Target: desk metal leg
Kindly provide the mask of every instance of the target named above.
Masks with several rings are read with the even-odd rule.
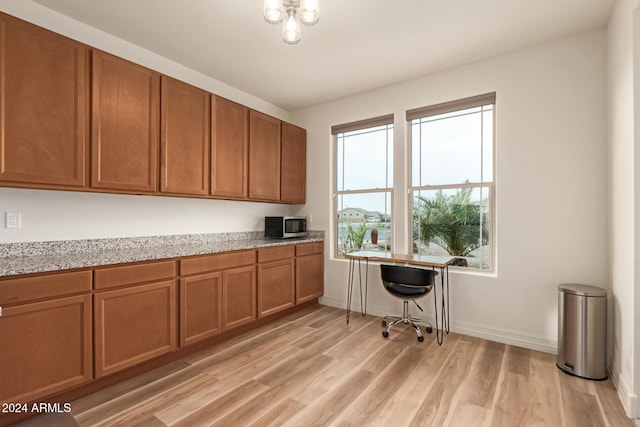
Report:
[[[367,258],[365,265],[365,274],[364,293],[363,288],[361,267],[361,260],[357,258],[358,268],[358,274],[360,298],[360,304],[362,317],[366,315],[368,294],[368,279],[369,261]],[[353,288],[353,284],[355,272],[355,263],[356,259],[351,258],[349,263],[348,284],[346,323],[348,324],[350,319],[351,307]]]
[[[369,261],[367,257],[365,264],[365,289],[363,295],[362,284],[362,279],[360,265],[360,260],[358,260],[358,270],[359,276],[360,294],[361,312],[362,316],[365,316],[367,311],[368,283],[368,279]]]
[[[447,314],[443,313],[443,325],[446,332],[448,334],[450,330],[450,321],[449,298],[449,270],[448,266],[441,268],[443,291],[443,297],[446,301],[446,313]],[[444,299],[443,301],[443,311],[445,308]],[[446,287],[446,293],[445,295],[444,287]],[[446,324],[444,322],[446,318]]]
[[[434,283],[433,287],[434,299],[435,324],[435,329],[437,341],[439,345],[441,345],[443,341],[443,337],[444,333],[440,331],[438,319],[438,309],[437,284]],[[433,268],[434,274],[437,274],[434,266]],[[443,324],[443,328],[444,330],[444,326]]]
[[[438,344],[442,345],[445,333],[448,334],[450,330],[449,305],[449,285],[448,266],[440,268],[441,282],[441,293],[442,297],[440,311],[440,324],[442,325],[442,329],[439,328],[438,315],[438,309],[437,286],[438,285],[434,284],[434,302],[436,325],[436,335]],[[433,269],[435,272],[435,267]]]
[[[350,311],[352,295],[353,281],[355,259],[351,258],[349,261],[348,285],[347,299],[346,316],[346,323],[349,324],[350,316]]]

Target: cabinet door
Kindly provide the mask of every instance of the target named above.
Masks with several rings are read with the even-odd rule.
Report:
[[[78,187],[86,186],[88,126],[88,47],[20,20],[0,14],[0,130],[0,181]]]
[[[323,295],[323,287],[324,283],[323,274],[323,260],[324,258],[322,253],[321,253],[296,258],[296,305],[319,297]]]
[[[2,343],[0,354],[0,402],[29,402],[92,380],[91,295],[81,295],[77,296],[3,308],[0,318],[0,335]]]
[[[272,201],[280,201],[281,138],[281,121],[262,113],[251,110],[250,115],[249,170],[249,199]]]
[[[162,192],[197,195],[209,195],[210,101],[210,93],[171,78],[162,75],[161,84],[161,184],[160,188]]]
[[[249,111],[247,107],[213,95],[212,100],[212,130],[211,153],[211,195],[229,198],[247,199],[248,194],[249,120]]]
[[[153,71],[108,54],[94,50],[92,57],[92,147],[91,154],[92,162],[91,185],[96,188],[142,192],[153,192],[157,190],[158,174],[159,95],[159,74]]]
[[[261,318],[294,306],[295,304],[295,284],[294,263],[293,259],[279,261],[258,265],[258,316]]]
[[[223,321],[224,329],[230,329],[256,320],[256,291],[255,266],[246,266],[223,271]]]
[[[222,276],[220,272],[180,279],[180,345],[184,346],[212,336],[222,331]]]
[[[306,131],[302,129],[287,123],[282,123],[282,149],[281,188],[281,201],[285,202],[302,204],[305,203],[306,189]]]
[[[177,342],[175,281],[166,281],[98,293],[94,295],[95,350],[95,370],[97,378],[110,374],[174,350]]]

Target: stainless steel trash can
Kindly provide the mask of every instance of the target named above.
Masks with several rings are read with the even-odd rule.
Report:
[[[558,289],[558,343],[557,366],[562,370],[570,374],[593,380],[603,380],[607,378],[606,361],[606,323],[607,293],[605,289],[589,285],[575,284],[559,284]]]

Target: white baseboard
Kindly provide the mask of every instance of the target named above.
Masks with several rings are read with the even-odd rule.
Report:
[[[557,342],[549,338],[526,334],[511,330],[503,330],[485,327],[481,325],[473,324],[467,324],[463,322],[457,322],[451,319],[450,327],[450,331],[465,335],[486,339],[492,341],[516,346],[553,354],[557,354]],[[345,304],[344,300],[328,297],[323,297],[319,300],[320,304],[345,309]],[[376,316],[383,316],[388,314],[388,308],[368,304],[366,313]],[[359,300],[353,299],[351,308],[353,312],[360,312]],[[435,326],[433,317],[423,316],[425,320]]]
[[[609,370],[610,377],[616,389],[627,416],[631,418],[640,418],[640,401],[637,395],[632,391],[624,377],[614,370]]]

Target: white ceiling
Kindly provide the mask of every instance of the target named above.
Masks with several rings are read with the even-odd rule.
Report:
[[[289,111],[384,86],[532,45],[605,26],[615,0],[320,0],[320,21],[316,26],[302,28],[301,43],[292,46],[284,44],[280,35],[280,26],[268,24],[262,17],[263,0],[36,0],[35,2],[152,51]]]

